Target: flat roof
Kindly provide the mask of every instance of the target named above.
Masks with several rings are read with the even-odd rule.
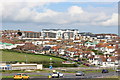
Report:
[[[60,30],[64,31],[68,30],[73,31],[78,31],[78,29],[42,29],[42,31],[51,31],[49,30],[56,31]]]
[[[38,65],[36,64],[12,64],[12,66],[27,66],[34,65]]]

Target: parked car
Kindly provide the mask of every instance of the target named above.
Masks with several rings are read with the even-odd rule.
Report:
[[[59,73],[59,77],[64,77],[64,74],[59,72],[58,75]]]
[[[29,76],[23,73],[19,73],[15,75],[14,74],[14,78],[13,76],[14,80],[19,80],[17,79],[21,80],[25,80],[23,79],[28,80],[31,78]]]
[[[88,63],[84,63],[82,64],[89,67],[90,65]]]
[[[103,69],[102,72],[103,73],[107,73],[110,72],[106,69]]]
[[[81,71],[77,71],[76,74],[76,76],[84,76],[85,74],[85,73]]]
[[[116,72],[120,72],[120,69],[117,69]]]
[[[52,77],[53,78],[59,78],[64,76],[64,74],[59,72],[53,72]]]

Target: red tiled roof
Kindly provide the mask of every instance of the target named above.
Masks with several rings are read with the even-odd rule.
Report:
[[[109,43],[99,43],[95,46],[98,47],[105,47],[109,45]]]
[[[8,43],[15,44],[15,42],[9,39],[2,39],[1,41],[4,43]]]
[[[66,50],[73,52],[74,52],[78,49],[73,48],[69,48]]]
[[[80,55],[77,53],[73,54],[76,55]]]
[[[82,52],[84,50],[80,49],[76,49],[76,51],[81,51]]]
[[[117,36],[117,34],[95,34],[98,36],[104,36],[108,35],[113,36]]]
[[[100,55],[99,57],[101,58],[103,62],[106,62],[107,57],[106,59],[104,56]]]
[[[95,57],[91,55],[92,56],[87,57],[90,59],[93,59]]]
[[[40,32],[28,31],[24,31],[22,32],[33,33],[40,33]]]
[[[57,46],[52,47],[51,49],[57,50],[61,47]]]
[[[112,56],[108,58],[112,60],[110,61],[113,62],[118,59],[116,58],[118,57]]]
[[[107,46],[108,49],[113,49],[115,47],[111,46]]]

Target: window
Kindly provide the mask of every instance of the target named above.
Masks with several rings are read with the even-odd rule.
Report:
[[[24,76],[28,76],[26,74],[22,74]]]
[[[20,75],[22,74],[18,74],[16,75]]]

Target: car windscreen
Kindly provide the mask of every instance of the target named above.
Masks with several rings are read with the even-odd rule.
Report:
[[[22,75],[20,74],[15,74],[18,75]]]
[[[22,74],[24,76],[28,76],[26,74]]]
[[[77,73],[84,73],[82,71],[78,71]]]
[[[57,74],[57,72],[53,72],[53,74]]]

